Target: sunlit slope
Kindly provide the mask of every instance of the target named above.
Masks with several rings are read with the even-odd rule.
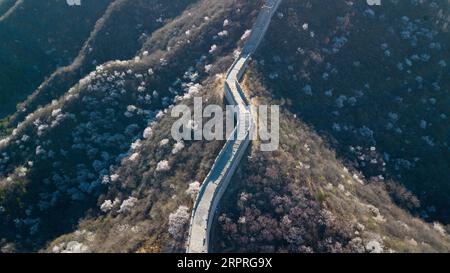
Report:
[[[0,248],[5,251],[36,251],[44,248],[57,237],[67,234],[55,242],[56,248],[51,247],[50,251],[136,251],[142,247],[146,252],[156,246],[165,251],[182,251],[183,243],[168,233],[169,216],[181,203],[189,207],[191,200],[185,192],[193,179],[200,179],[206,174],[221,143],[187,143],[183,144],[189,152],[181,156],[175,156],[175,143],[169,139],[170,121],[165,118],[167,108],[188,93],[193,94],[202,90],[202,85],[210,83],[210,96],[215,96],[214,81],[218,80],[217,73],[224,73],[232,61],[233,53],[243,34],[251,25],[257,3],[228,1],[201,1],[147,37],[137,56],[127,61],[111,61],[97,66],[94,71],[66,91],[58,100],[34,112],[23,122],[18,125],[14,133],[0,144],[0,210]],[[97,239],[92,241],[90,235],[81,245],[66,242],[64,238],[72,238],[95,233]],[[125,226],[133,224],[132,233],[124,232],[117,236],[117,226]],[[180,188],[176,191],[184,194],[174,195],[172,189],[176,184]],[[226,37],[217,35],[224,30],[228,31]],[[210,101],[221,103],[221,96]],[[155,131],[161,121],[163,128]],[[210,52],[213,45],[215,50]]]

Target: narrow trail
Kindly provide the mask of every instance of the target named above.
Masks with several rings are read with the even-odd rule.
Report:
[[[249,101],[245,96],[239,83],[248,65],[251,56],[256,50],[263,39],[273,16],[280,4],[282,0],[266,0],[257,18],[250,35],[243,48],[240,55],[232,65],[228,71],[224,86],[225,97],[228,104],[238,106],[239,110],[236,117],[237,121],[236,127],[217,157],[209,173],[205,179],[201,187],[193,208],[189,230],[189,234],[187,242],[186,252],[191,253],[205,253],[209,252],[210,233],[215,214],[219,203],[250,142],[250,133],[255,125],[250,109]]]

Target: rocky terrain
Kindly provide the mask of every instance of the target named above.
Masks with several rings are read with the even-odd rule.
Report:
[[[205,104],[223,104],[223,77],[243,43],[263,1],[209,0],[184,1],[138,0],[83,1],[81,6],[69,6],[62,0],[35,1],[24,0],[11,12],[14,0],[0,2],[0,32],[7,42],[1,43],[0,92],[1,114],[0,133],[0,252],[183,252],[193,200],[224,142],[218,141],[175,142],[170,136],[173,120],[169,109],[178,104],[192,105],[193,96],[202,96]],[[382,7],[370,7],[364,1],[306,0],[284,0],[243,82],[253,104],[279,104],[282,109],[279,151],[260,152],[256,141],[251,147],[223,201],[214,229],[214,250],[241,252],[449,252],[448,211],[449,128],[449,3],[445,1],[383,1]]]

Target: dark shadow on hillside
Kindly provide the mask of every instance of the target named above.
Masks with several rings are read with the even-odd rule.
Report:
[[[428,220],[438,220],[450,223],[450,147],[450,113],[449,42],[448,21],[444,20],[450,11],[449,2],[439,1],[433,6],[428,1],[413,6],[410,1],[400,1],[396,4],[385,1],[381,7],[368,7],[363,0],[350,7],[343,1],[326,0],[312,1],[285,0],[281,7],[278,20],[274,20],[264,43],[258,52],[256,68],[276,98],[284,98],[285,105],[330,142],[342,160],[360,170],[366,177],[387,182],[394,198],[400,203],[411,195],[395,183],[400,183],[417,196],[421,202],[420,208],[403,204],[414,213]]]

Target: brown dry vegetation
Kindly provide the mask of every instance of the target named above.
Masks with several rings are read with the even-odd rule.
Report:
[[[159,1],[135,1],[117,0],[98,23],[74,64],[58,71],[23,105],[27,110],[14,116],[14,123],[21,122],[9,140],[0,144],[0,252],[20,251],[141,252],[183,252],[188,225],[185,210],[181,210],[176,236],[170,233],[170,216],[181,208],[191,209],[193,201],[187,190],[191,182],[204,180],[223,142],[184,142],[184,147],[177,153],[172,153],[175,143],[169,135],[173,120],[169,111],[155,119],[155,114],[169,107],[174,97],[181,96],[195,84],[202,84],[199,93],[205,104],[223,104],[222,75],[233,61],[232,54],[245,30],[249,29],[262,1],[199,1],[172,20],[184,7],[180,0],[171,2],[174,6],[148,6]],[[299,8],[311,9],[313,1],[286,0],[280,10],[288,18],[292,28],[286,28],[281,14],[277,15],[265,42],[243,84],[254,104],[278,104],[282,106],[280,150],[265,154],[258,150],[258,142],[254,142],[223,201],[214,234],[214,250],[245,252],[356,252],[375,251],[422,252],[450,252],[450,240],[446,228],[439,224],[426,223],[403,208],[415,211],[422,206],[416,196],[395,180],[365,179],[358,168],[340,153],[333,137],[316,128],[308,117],[323,98],[310,101],[301,96],[291,96],[289,87],[297,86],[289,77],[273,84],[270,80],[274,68],[281,69],[290,62],[300,66],[306,59],[289,56],[289,52],[306,34],[296,36],[304,21],[295,15]],[[149,37],[140,37],[141,28],[109,39],[107,33],[115,30],[122,13],[132,9],[135,21],[122,27],[127,28],[148,20],[144,11],[152,11],[155,16],[165,7],[173,11],[161,24],[149,23],[144,27]],[[311,25],[322,23],[333,29],[334,17],[325,23],[318,19],[335,7],[329,4],[328,9],[321,9]],[[93,59],[108,63],[82,82],[77,81],[94,68]],[[119,52],[102,53],[111,44],[117,45],[122,38],[128,41]],[[305,66],[322,59],[315,50],[311,50]],[[130,58],[137,50],[139,59],[125,62],[107,62],[115,58]],[[0,134],[11,133],[6,119],[0,123]],[[289,41],[273,44],[278,35],[293,35]],[[275,52],[288,56],[289,62],[280,64]],[[294,66],[294,70],[304,76],[308,74],[305,69]],[[340,10],[347,1],[332,1]],[[225,28],[229,32],[225,39],[217,34]],[[207,54],[213,44],[219,46],[214,54]],[[95,55],[84,56],[92,45]],[[192,104],[192,97],[177,102]],[[299,105],[312,111],[297,112]],[[308,46],[319,47],[314,41],[306,41]],[[224,19],[230,19],[231,25],[224,27]],[[148,127],[153,132],[142,139]],[[149,8],[141,11],[134,9],[141,6]],[[208,73],[204,65],[213,65]]]
[[[398,207],[392,200],[384,183],[365,180],[355,169],[347,169],[330,146],[300,118],[285,109],[281,116],[280,137],[281,146],[278,151],[270,153],[259,151],[257,142],[253,143],[249,158],[233,181],[234,187],[223,200],[224,208],[218,220],[215,247],[215,251],[262,252],[367,252],[376,240],[385,252],[448,252],[450,248],[450,237],[445,230],[438,225],[429,224]],[[248,74],[246,80],[247,88],[254,97],[253,103],[284,105],[285,101],[271,99],[270,94],[260,82],[261,75],[253,72]]]
[[[449,1],[385,1],[381,7],[370,7],[363,1],[339,1],[329,0],[309,1],[285,0],[279,11],[283,15],[273,22],[266,41],[260,49],[258,58],[260,64],[257,68],[264,76],[263,80],[277,98],[284,98],[287,102],[286,107],[299,116],[331,144],[342,160],[349,161],[367,178],[384,179],[387,184],[391,180],[404,186],[420,200],[421,206],[404,205],[413,213],[429,221],[449,222],[449,143],[450,137],[449,106],[449,37],[448,24],[442,18],[448,17]],[[394,186],[389,186],[394,195],[399,193]]]

